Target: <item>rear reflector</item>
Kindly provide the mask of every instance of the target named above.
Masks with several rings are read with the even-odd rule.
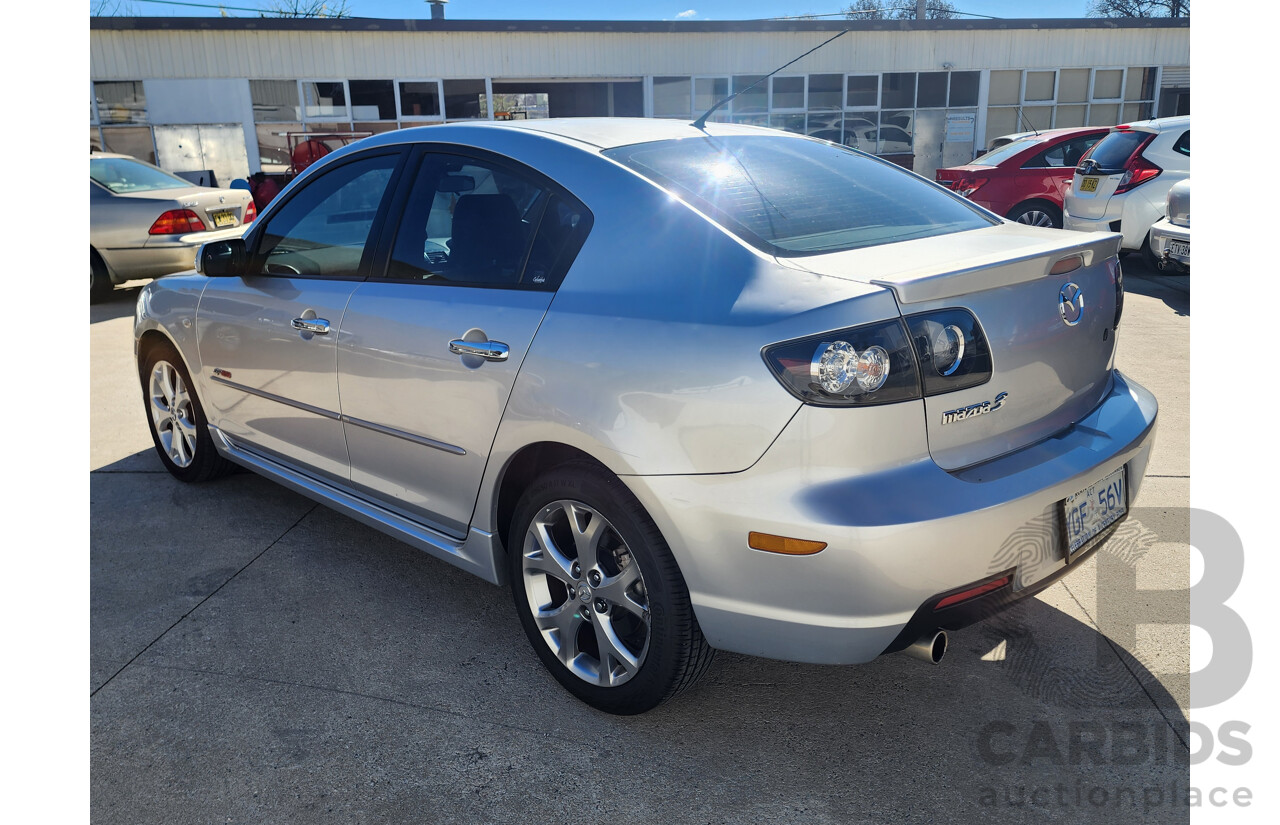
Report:
[[[189,209],[167,211],[157,218],[148,231],[149,235],[170,235],[204,231],[206,227],[197,215]]]
[[[976,598],[999,589],[1009,584],[1012,576],[1007,575],[1000,578],[948,596],[939,601],[933,608],[937,610]]]
[[[1063,275],[1074,271],[1083,265],[1083,258],[1079,255],[1073,255],[1062,258],[1051,267],[1050,275]]]
[[[813,555],[828,547],[825,542],[810,541],[751,531],[748,543],[752,549],[788,555]]]

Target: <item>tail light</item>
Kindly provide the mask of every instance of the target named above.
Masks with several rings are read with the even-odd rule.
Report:
[[[1141,184],[1158,176],[1163,170],[1142,156],[1142,152],[1149,143],[1155,138],[1153,134],[1140,144],[1124,167],[1124,172],[1114,193],[1120,194],[1131,190]]]
[[[1118,329],[1123,311],[1125,294],[1122,269],[1117,256],[1106,260],[1106,267],[1113,280],[1115,291],[1116,306],[1112,329]]]
[[[148,235],[173,235],[204,231],[206,227],[197,215],[189,209],[167,211],[158,217],[148,231]]]
[[[974,178],[963,178],[955,182],[952,190],[963,197],[968,197],[979,188],[987,183],[989,179],[973,177]]]
[[[246,206],[242,223],[246,225],[252,222],[257,216],[257,212],[256,207],[253,201],[249,200]]]

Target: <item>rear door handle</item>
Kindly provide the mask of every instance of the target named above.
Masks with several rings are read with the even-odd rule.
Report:
[[[307,332],[319,335],[328,335],[330,328],[330,323],[327,319],[316,318],[312,319],[294,318],[291,323],[292,328],[303,332]]]
[[[509,347],[504,343],[496,341],[470,342],[459,339],[454,339],[449,344],[449,349],[452,353],[460,355],[469,355],[479,357],[489,361],[507,361],[509,353]]]

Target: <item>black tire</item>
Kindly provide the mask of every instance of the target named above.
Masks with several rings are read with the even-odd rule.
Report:
[[[114,290],[114,286],[103,263],[91,249],[91,290],[90,303],[100,303],[108,299]]]
[[[647,711],[691,686],[708,668],[714,656],[694,616],[685,582],[665,540],[648,514],[618,478],[591,462],[570,462],[541,475],[523,494],[513,516],[508,552],[512,594],[522,626],[544,666],[571,693],[594,708],[625,716]],[[560,646],[580,670],[572,670],[555,651],[535,620],[531,602],[538,602],[548,616],[572,609],[573,638]],[[554,543],[574,551],[560,556],[572,565],[561,576],[546,575],[531,566],[546,563],[547,555],[529,530],[537,518]],[[567,518],[583,518],[578,532],[599,535],[597,564],[572,572],[580,556]],[[630,608],[618,607],[616,583],[635,577],[632,564],[639,570],[639,586],[632,584]],[[613,654],[621,645],[637,659],[629,672]],[[602,656],[596,630],[619,641]],[[633,613],[638,600],[643,602],[647,623]],[[584,596],[571,592],[571,588],[598,587]],[[604,520],[598,533],[593,526],[597,516]],[[603,676],[605,658],[613,664]],[[566,505],[572,505],[575,516],[570,516]]]
[[[1063,219],[1061,209],[1052,204],[1043,202],[1029,202],[1018,205],[1008,214],[1008,218],[1016,222],[1048,228],[1061,229],[1063,225]]]
[[[184,482],[200,482],[222,477],[234,471],[236,466],[218,453],[208,430],[207,421],[185,364],[174,348],[168,342],[152,346],[147,353],[140,376],[146,417],[156,450],[166,469],[176,478]],[[152,381],[166,365],[181,382],[181,393],[175,403],[169,403],[165,392]],[[171,456],[171,444],[176,444],[175,439],[180,439],[178,460]],[[158,419],[172,421],[172,426],[162,427]],[[190,435],[185,439],[178,429]]]

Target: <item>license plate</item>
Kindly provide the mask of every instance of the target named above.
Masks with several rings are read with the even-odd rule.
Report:
[[[1127,508],[1127,490],[1125,468],[1121,467],[1104,478],[1063,501],[1063,515],[1067,538],[1068,556],[1073,555],[1082,547],[1106,528],[1125,515]]]
[[[1096,192],[1099,179],[1095,177],[1084,177],[1082,179],[1080,188],[1082,192]]]
[[[1189,242],[1185,242],[1170,240],[1168,250],[1170,256],[1189,258]]]
[[[220,210],[209,213],[215,227],[223,227],[234,226],[236,222],[234,211],[230,210]]]

